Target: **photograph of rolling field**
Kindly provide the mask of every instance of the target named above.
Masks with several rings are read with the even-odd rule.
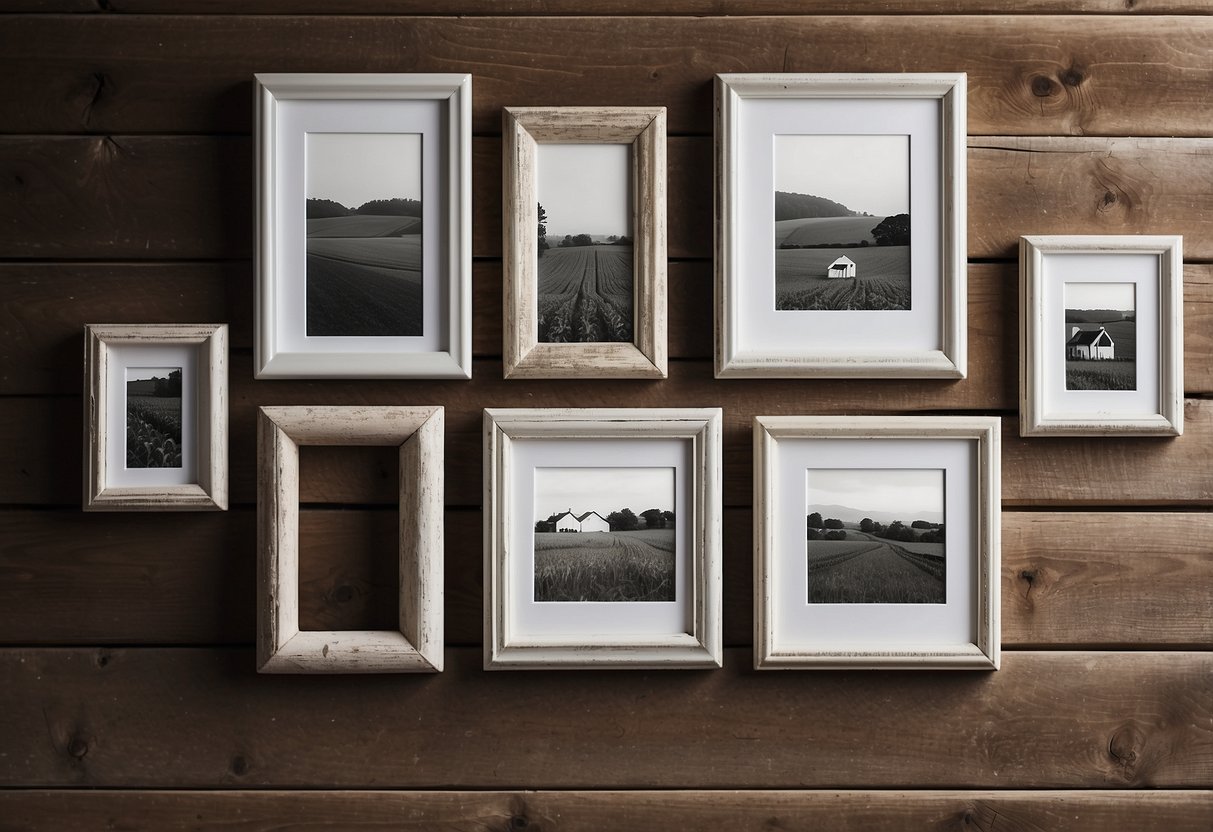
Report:
[[[944,521],[944,471],[935,469],[809,469],[807,473],[806,522],[807,602],[811,604],[863,603],[868,604],[937,604],[946,603],[946,529]]]
[[[319,134],[307,135],[306,266],[306,335],[311,336],[419,336],[423,334],[421,143],[419,134]]]
[[[631,235],[632,201],[630,190],[630,147],[623,145],[569,144],[539,144],[537,155],[537,189],[539,194],[537,319],[539,343],[633,341],[634,301],[634,259]]]
[[[776,135],[775,140],[774,244],[775,248],[775,310],[907,310],[911,307],[909,184],[909,136],[836,136]]]
[[[1132,283],[1065,283],[1065,337],[1066,390],[1137,390],[1135,294],[1136,285]]]
[[[535,473],[534,594],[535,602],[649,602],[677,600],[676,519],[673,509],[675,490],[674,468],[539,468]]]

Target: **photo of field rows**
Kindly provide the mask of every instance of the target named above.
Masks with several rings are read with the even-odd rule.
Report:
[[[675,601],[675,532],[674,528],[592,533],[535,533],[534,597],[537,601]]]
[[[808,603],[942,603],[946,600],[944,543],[896,542],[851,528],[846,530],[846,540],[807,540],[808,578]]]
[[[776,288],[775,309],[780,310],[907,310],[911,308],[910,265],[910,246],[883,246],[860,248],[809,248],[776,250]],[[839,255],[845,255],[856,263],[855,278],[833,279],[826,277],[827,268]],[[790,221],[808,223],[814,220]]]
[[[129,370],[126,385],[126,467],[132,469],[161,468],[182,468],[182,408],[181,385],[182,372],[180,368],[167,368],[162,370]]]
[[[543,342],[630,342],[633,338],[633,246],[612,244],[551,248],[543,253],[538,265],[538,341]]]

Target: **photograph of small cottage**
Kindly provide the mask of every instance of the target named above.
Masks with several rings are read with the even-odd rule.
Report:
[[[1067,390],[1137,390],[1136,367],[1136,342],[1135,283],[1087,283],[1065,284],[1065,331],[1064,354]]]

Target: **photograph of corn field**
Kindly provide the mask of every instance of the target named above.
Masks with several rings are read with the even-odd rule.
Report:
[[[538,261],[537,318],[539,343],[633,341],[634,299],[634,258],[631,232],[632,206],[629,145],[539,144],[537,153],[538,229]]]
[[[911,308],[909,136],[902,135],[776,135],[775,142],[774,200],[775,310],[907,310]]]
[[[131,469],[162,468],[182,468],[182,368],[126,368],[126,468]]]
[[[424,328],[422,265],[421,134],[369,134],[309,133],[307,137],[306,236],[306,335],[311,336],[422,336]]]
[[[676,518],[674,511],[675,477],[674,468],[543,468],[535,470],[534,595],[535,602],[673,602],[677,597]]]
[[[944,514],[944,470],[929,469],[810,469],[807,473],[806,524],[807,578],[807,602],[811,604],[863,603],[868,604],[941,604],[946,602],[946,530]]]

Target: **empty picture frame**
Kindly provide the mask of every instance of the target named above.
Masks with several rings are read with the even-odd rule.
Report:
[[[258,408],[258,606],[257,667],[261,673],[390,673],[442,671],[443,664],[443,452],[444,412],[442,407],[284,406]],[[299,625],[299,451],[300,445],[366,445],[399,446],[399,630],[301,631]]]
[[[997,669],[1000,661],[1000,420],[995,417],[865,417],[759,416],[754,419],[755,665],[757,669],[820,668],[950,668]]]
[[[469,378],[471,373],[471,76],[466,74],[260,74],[255,76],[256,136],[256,301],[255,374],[257,378]]]
[[[486,409],[484,413],[485,669],[598,668],[712,668],[721,664],[721,410],[703,409]]]
[[[223,324],[94,324],[85,326],[84,511],[144,511],[225,510],[228,504],[227,361],[227,326]]]
[[[667,377],[666,204],[665,107],[529,107],[505,109],[503,116],[504,374],[506,378]]]
[[[725,74],[716,76],[716,320],[715,371],[717,377],[966,377],[966,77],[964,73],[917,74]]]
[[[1027,236],[1020,239],[1020,435],[1025,436],[1054,435],[1181,435],[1183,428],[1183,348],[1182,239],[1178,236]]]

